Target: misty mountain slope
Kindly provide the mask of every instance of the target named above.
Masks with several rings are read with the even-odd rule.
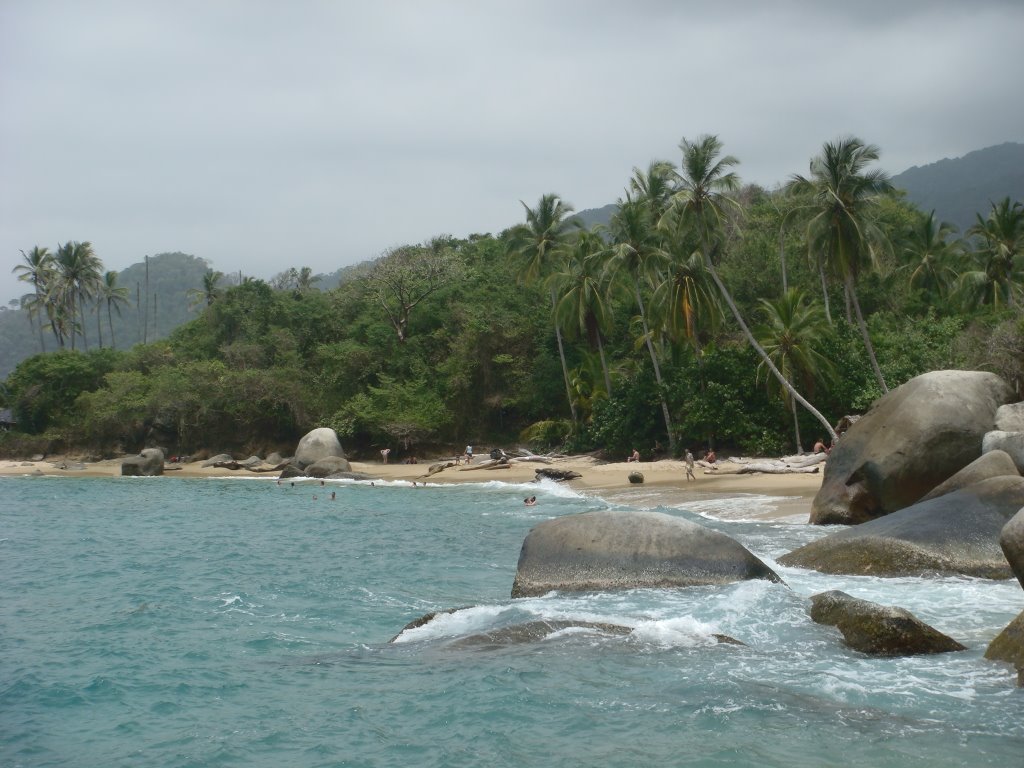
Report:
[[[934,209],[937,219],[955,224],[962,233],[976,222],[976,213],[986,216],[992,204],[1008,196],[1013,200],[1024,200],[1024,144],[1008,142],[999,145],[971,152],[959,158],[942,160],[923,166],[915,166],[893,177],[892,182],[898,188],[906,191],[908,199],[926,213]]]

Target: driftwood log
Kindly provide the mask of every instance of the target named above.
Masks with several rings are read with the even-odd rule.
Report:
[[[820,472],[820,467],[827,459],[827,455],[822,453],[808,455],[785,457],[776,460],[768,459],[753,460],[742,458],[732,458],[712,464],[702,461],[696,462],[706,469],[723,474],[751,474],[755,473],[776,474],[805,473],[812,474]]]

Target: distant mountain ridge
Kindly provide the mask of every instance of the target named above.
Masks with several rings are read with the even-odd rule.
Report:
[[[1007,142],[1002,144],[971,152],[959,158],[945,159],[923,166],[912,167],[892,178],[893,185],[906,191],[908,199],[926,213],[935,209],[937,219],[954,224],[962,233],[976,222],[976,215],[986,216],[993,203],[1008,197],[1014,201],[1024,201],[1024,143]]]
[[[993,203],[1008,197],[1013,201],[1024,201],[1024,143],[1007,142],[1002,144],[970,152],[959,158],[947,158],[922,166],[914,166],[892,177],[893,186],[906,192],[907,199],[925,213],[935,210],[937,219],[954,224],[961,233],[976,223],[976,215],[986,216]],[[581,210],[573,217],[587,227],[607,223],[617,208],[614,203],[600,207]]]

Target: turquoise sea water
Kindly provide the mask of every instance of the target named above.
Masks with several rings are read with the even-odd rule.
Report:
[[[776,566],[773,558],[825,532],[799,524],[742,522],[755,497],[691,505],[696,512],[663,505],[656,492],[619,493],[612,502],[553,486],[468,485],[437,487],[276,484],[272,479],[0,478],[0,766],[402,766],[1024,766],[1024,695],[1008,666],[983,660],[984,647],[1024,606],[1024,592],[1016,581],[834,577]],[[788,585],[751,582],[724,587],[509,599],[520,545],[530,527],[550,517],[629,504],[700,520],[734,536],[779,570]],[[813,624],[807,615],[810,594],[832,588],[909,610],[969,646],[964,653],[904,659],[870,659],[844,649],[834,629]],[[453,639],[539,618],[613,622],[634,628],[627,637],[570,629],[533,643],[465,648],[452,646]],[[462,609],[390,641],[405,624],[431,610]],[[714,644],[713,633],[728,633],[746,647]],[[534,508],[521,504],[528,491],[540,500]]]

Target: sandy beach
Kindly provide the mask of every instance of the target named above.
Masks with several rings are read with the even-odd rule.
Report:
[[[352,470],[386,481],[428,482],[432,484],[484,482],[528,483],[534,481],[537,468],[547,467],[578,472],[581,476],[565,484],[583,493],[599,495],[628,505],[643,497],[645,507],[660,504],[679,506],[727,498],[750,497],[758,501],[743,517],[807,522],[811,501],[821,484],[822,473],[766,474],[733,474],[728,461],[721,462],[721,471],[696,467],[696,480],[687,481],[683,461],[673,460],[634,463],[620,462],[602,463],[587,455],[553,459],[550,464],[523,462],[501,469],[478,469],[480,458],[475,465],[448,468],[427,478],[429,462],[412,465],[351,461]],[[111,477],[120,475],[121,458],[84,464],[71,458],[53,457],[42,461],[0,460],[0,476],[34,475]],[[165,476],[192,477],[276,477],[276,473],[264,473],[203,466],[201,461],[165,465]],[[628,475],[637,469],[643,473],[645,480],[642,485],[629,484]],[[316,482],[311,478],[299,482]]]

